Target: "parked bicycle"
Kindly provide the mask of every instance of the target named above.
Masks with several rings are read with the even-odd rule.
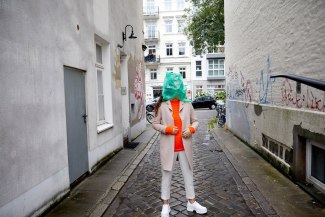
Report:
[[[152,122],[154,118],[153,112],[148,112],[150,111],[146,110],[146,118],[149,123],[152,124]]]
[[[216,108],[217,112],[217,117],[218,121],[217,124],[219,128],[223,128],[226,122],[226,109],[224,105],[222,105],[218,104]]]

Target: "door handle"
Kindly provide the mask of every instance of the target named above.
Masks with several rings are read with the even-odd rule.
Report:
[[[87,120],[85,119],[87,119],[87,115],[85,113],[82,117],[84,118],[84,122],[85,124]]]

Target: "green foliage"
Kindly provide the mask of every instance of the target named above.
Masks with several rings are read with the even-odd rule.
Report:
[[[214,48],[221,44],[224,44],[225,37],[224,32],[224,0],[188,0],[194,5],[193,8],[186,10],[186,16],[188,23],[187,27],[185,29],[185,33],[188,37],[192,46],[193,46],[195,54],[199,55],[207,52],[207,48]]]
[[[196,92],[195,98],[202,96],[206,96],[211,95],[205,92],[198,92],[197,94]]]
[[[226,92],[224,91],[221,92],[219,92],[215,93],[215,96],[216,100],[223,100],[224,103],[226,99]]]
[[[214,118],[208,121],[208,130],[214,129],[217,122],[217,120],[218,119]]]

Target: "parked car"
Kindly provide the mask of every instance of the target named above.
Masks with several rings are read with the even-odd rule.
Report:
[[[211,96],[203,96],[199,97],[192,101],[192,104],[194,108],[204,108],[215,109],[217,104],[215,98]]]
[[[154,109],[155,105],[157,102],[158,101],[159,97],[156,98],[151,101],[148,101],[146,104],[146,109],[148,112],[152,112]]]

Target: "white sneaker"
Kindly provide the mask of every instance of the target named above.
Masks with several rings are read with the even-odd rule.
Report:
[[[161,217],[169,217],[169,214],[171,210],[169,204],[164,204],[162,208],[161,215]]]
[[[199,214],[203,214],[207,213],[207,208],[202,206],[198,203],[195,201],[192,205],[189,201],[187,204],[187,211],[193,212],[194,211]]]

